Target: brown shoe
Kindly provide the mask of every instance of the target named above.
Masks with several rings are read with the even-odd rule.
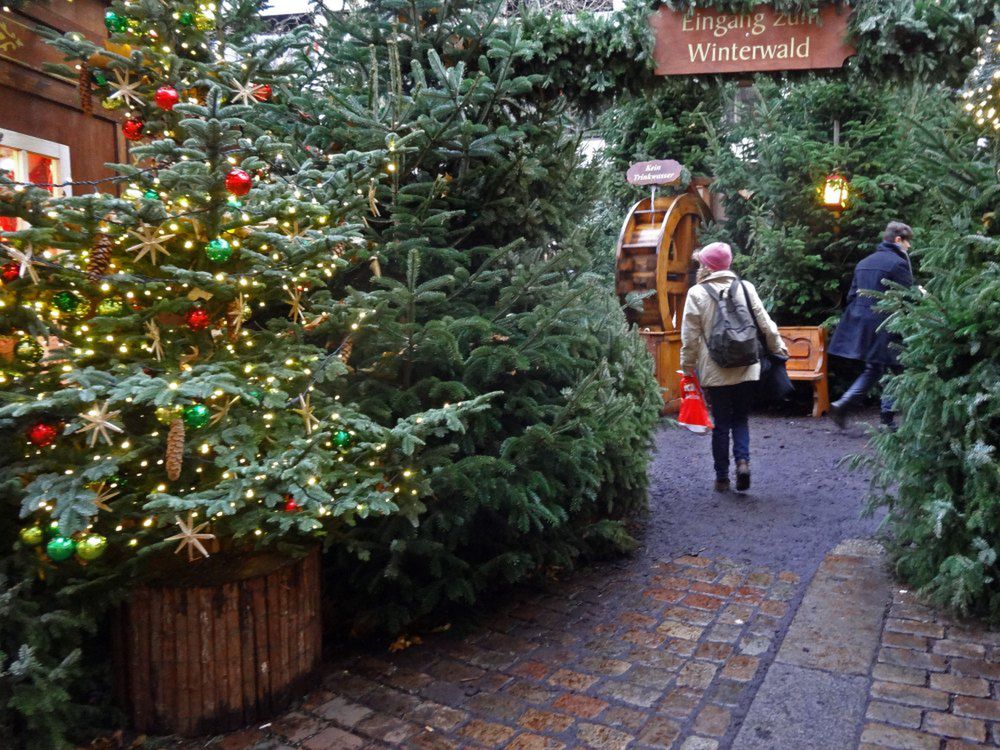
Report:
[[[745,460],[739,460],[736,464],[736,491],[743,492],[749,489],[751,484],[751,475],[749,461]]]
[[[730,481],[727,479],[716,479],[714,485],[714,490],[717,492],[726,492],[730,490]]]

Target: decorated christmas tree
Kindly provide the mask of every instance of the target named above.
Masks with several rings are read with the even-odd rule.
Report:
[[[281,58],[299,43],[297,35],[255,38],[250,4],[219,15],[214,3],[125,3],[112,4],[105,18],[112,40],[106,49],[74,34],[52,40],[79,74],[83,103],[121,112],[131,162],[115,166],[115,177],[91,185],[43,186],[0,180],[2,302],[0,306],[0,428],[5,456],[3,537],[17,552],[5,561],[5,611],[11,625],[49,611],[23,632],[0,629],[0,695],[20,695],[23,735],[55,748],[64,729],[50,703],[64,701],[70,648],[95,612],[139,577],[199,576],[217,559],[237,565],[263,546],[293,554],[339,527],[367,517],[397,513],[415,522],[430,484],[418,455],[421,445],[455,431],[486,399],[396,410],[392,421],[371,417],[332,385],[348,373],[351,347],[381,316],[368,298],[333,294],[327,285],[344,273],[356,279],[374,275],[361,231],[371,177],[364,154],[353,172],[315,161],[292,126],[301,116],[288,102],[304,71]],[[101,581],[101,593],[69,606],[67,592]],[[72,638],[51,630],[55,612],[78,629]]]

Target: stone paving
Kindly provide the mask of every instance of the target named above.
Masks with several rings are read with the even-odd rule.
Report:
[[[398,654],[353,656],[331,666],[322,679],[322,688],[308,697],[305,703],[267,727],[236,733],[208,746],[221,750],[265,749],[346,750],[393,747],[429,750],[460,748],[510,748],[514,750],[610,750],[668,748],[711,750],[726,746],[751,702],[758,674],[774,655],[777,634],[788,624],[789,604],[799,585],[797,575],[750,569],[727,561],[685,556],[637,570],[640,561],[578,574],[557,593],[539,596],[489,618],[485,626],[465,638],[439,635]]]
[[[1000,746],[1000,633],[987,631],[978,623],[964,623],[951,619],[920,603],[912,592],[894,586],[873,674],[861,746],[862,750],[881,748],[903,748],[907,750],[957,750]]]

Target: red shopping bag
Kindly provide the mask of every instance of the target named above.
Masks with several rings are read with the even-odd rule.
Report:
[[[685,375],[682,371],[677,371],[681,375],[680,384],[682,398],[678,422],[692,431],[701,434],[706,433],[714,427],[697,377],[693,375]]]

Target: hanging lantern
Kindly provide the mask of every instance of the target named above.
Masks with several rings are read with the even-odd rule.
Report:
[[[837,212],[841,211],[847,207],[849,196],[849,185],[847,179],[836,173],[832,173],[826,177],[824,185],[822,198],[824,207]]]

